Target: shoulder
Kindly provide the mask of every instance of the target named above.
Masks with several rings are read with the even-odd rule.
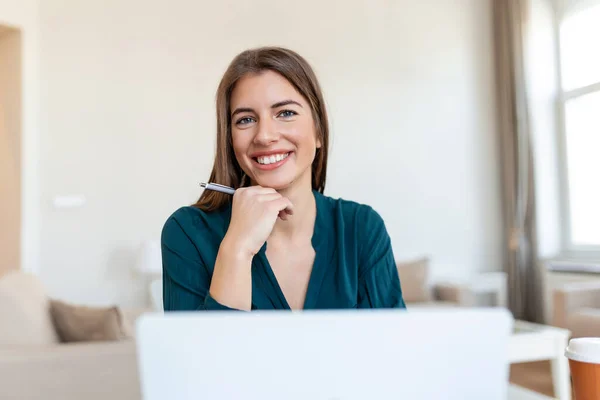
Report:
[[[167,219],[163,227],[163,231],[167,228],[175,226],[185,227],[196,224],[200,220],[205,219],[207,213],[195,207],[191,206],[183,206],[178,209],[171,214]]]
[[[384,221],[382,217],[374,208],[369,205],[362,203],[342,198],[335,198],[321,194],[319,194],[319,200],[322,208],[333,213],[337,219],[342,219],[345,224],[367,230],[385,227]]]
[[[217,234],[224,230],[229,223],[230,213],[225,209],[209,212],[203,210],[197,207],[191,206],[183,206],[176,210],[168,217],[163,226],[161,234],[163,242],[174,236],[179,236],[182,232],[191,239],[195,237],[211,234]]]
[[[336,236],[342,240],[347,246],[356,249],[359,258],[366,257],[368,253],[377,248],[388,248],[390,245],[390,239],[383,217],[372,206],[354,201],[341,198],[334,198],[320,194],[317,196],[319,207],[319,213],[324,217],[320,220],[325,221],[325,225],[332,225]]]

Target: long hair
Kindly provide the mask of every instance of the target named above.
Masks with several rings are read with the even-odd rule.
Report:
[[[216,183],[236,188],[250,185],[249,180],[240,166],[235,156],[232,142],[230,108],[231,95],[238,80],[247,74],[254,74],[268,70],[276,72],[288,80],[310,105],[316,133],[322,145],[317,150],[311,169],[312,176],[311,180],[313,189],[323,193],[325,186],[328,152],[329,130],[327,113],[321,89],[315,74],[308,62],[293,50],[277,47],[262,47],[243,51],[233,59],[223,76],[218,87],[216,98],[217,133],[216,154],[210,178],[210,182]],[[200,197],[195,206],[205,211],[215,211],[231,201],[231,196],[214,191],[205,190]]]

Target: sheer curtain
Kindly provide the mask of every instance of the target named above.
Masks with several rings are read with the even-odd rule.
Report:
[[[502,177],[503,209],[505,236],[505,264],[508,277],[508,305],[515,318],[536,322],[544,322],[544,293],[542,268],[538,260],[533,153],[530,111],[525,66],[526,58],[525,37],[528,20],[529,0],[493,0],[493,9],[498,116],[499,124],[498,128]]]

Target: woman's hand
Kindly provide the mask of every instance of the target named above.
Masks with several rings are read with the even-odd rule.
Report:
[[[293,213],[293,206],[290,200],[280,194],[275,189],[254,186],[237,189],[233,197],[231,221],[223,242],[229,243],[230,249],[234,249],[242,254],[252,256],[258,253],[270,234],[278,217],[284,220]]]
[[[231,221],[227,232],[222,242],[215,262],[215,266],[209,291],[214,300],[221,304],[231,308],[242,310],[250,310],[252,293],[251,264],[253,256],[259,251],[271,233],[278,217],[285,219],[293,213],[293,206],[289,200],[274,190],[258,186],[237,189],[233,197]]]

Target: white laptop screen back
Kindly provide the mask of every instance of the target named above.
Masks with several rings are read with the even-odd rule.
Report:
[[[297,313],[269,311],[258,313],[224,312],[173,313],[146,315],[138,321],[137,345],[143,400],[185,399],[314,400],[361,400],[365,399],[458,400],[506,400],[508,381],[507,345],[513,321],[507,311],[499,309],[457,310],[443,311],[318,311]]]

